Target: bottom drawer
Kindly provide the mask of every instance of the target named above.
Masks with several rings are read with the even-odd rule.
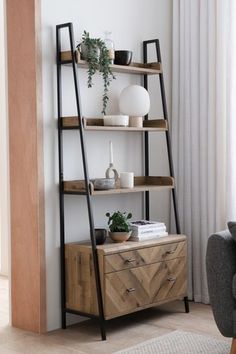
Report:
[[[187,280],[186,257],[182,257],[169,261],[156,263],[149,265],[116,272],[105,275],[105,318],[115,317],[135,310],[141,307],[145,307],[150,304],[159,302],[186,294],[187,288]]]

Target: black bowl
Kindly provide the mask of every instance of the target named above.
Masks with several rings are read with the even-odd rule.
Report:
[[[117,50],[116,49],[115,54],[114,64],[121,65],[130,65],[132,58],[132,51],[124,50]]]
[[[96,230],[95,228],[95,235],[96,241],[96,245],[101,245],[105,243],[107,235],[107,230],[105,229],[101,229],[97,228]]]

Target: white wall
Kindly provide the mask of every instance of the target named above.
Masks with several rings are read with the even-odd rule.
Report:
[[[9,236],[9,189],[8,180],[9,182],[8,173],[8,135],[7,112],[6,79],[6,56],[5,23],[5,11],[4,0],[0,0],[0,274],[4,275],[8,275],[9,261],[9,244],[8,240]]]
[[[58,184],[57,130],[56,125],[57,110],[56,99],[55,31],[56,24],[67,22],[74,22],[75,38],[78,42],[84,29],[90,32],[92,36],[103,37],[103,30],[111,30],[116,49],[131,49],[133,53],[133,61],[140,61],[142,51],[141,42],[147,39],[160,38],[166,82],[168,104],[170,108],[171,64],[171,42],[172,4],[171,0],[134,0],[114,2],[109,0],[91,1],[72,0],[68,1],[58,0],[42,0],[43,87],[44,135],[45,182],[46,198],[46,246],[47,292],[48,331],[60,326],[59,237]],[[88,132],[86,135],[90,177],[103,177],[108,164],[108,141],[112,138],[114,150],[114,163],[119,171],[129,170],[134,171],[136,175],[142,175],[142,138],[137,132],[132,135],[125,133]],[[88,222],[85,198],[76,196],[66,196],[65,200],[66,214],[66,227],[67,241],[88,239]],[[103,197],[94,200],[95,222],[96,227],[106,226],[105,211],[121,210],[132,211],[134,218],[142,217],[141,194]],[[65,152],[64,157],[65,179],[83,178],[79,139],[78,132],[70,131],[64,133]],[[100,115],[101,105],[102,82],[100,78],[96,78],[93,89],[86,88],[86,71],[79,70],[82,111],[83,115],[92,117]],[[168,174],[164,136],[163,134],[151,138],[151,146],[152,150],[151,159],[157,166],[151,169],[152,173],[163,175]],[[72,81],[71,68],[63,68],[63,115],[72,115],[76,113]],[[140,77],[117,74],[117,79],[112,83],[110,95],[111,99],[108,113],[117,113],[117,98],[122,88],[132,83],[140,83]],[[169,218],[169,193],[160,193],[153,196],[152,201],[153,208],[152,218],[163,220],[168,224]],[[152,97],[152,107],[150,117],[160,117],[162,113],[159,91],[158,78],[151,79],[150,87],[155,93]],[[63,35],[63,49],[68,49],[69,45],[67,37]]]

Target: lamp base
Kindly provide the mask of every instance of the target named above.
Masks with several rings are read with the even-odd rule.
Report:
[[[142,128],[143,126],[143,117],[141,116],[130,116],[129,119],[129,126],[132,127]]]

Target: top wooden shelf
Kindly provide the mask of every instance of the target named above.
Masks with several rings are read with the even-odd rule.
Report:
[[[132,63],[128,66],[122,65],[111,65],[112,72],[123,73],[136,74],[155,75],[162,73],[162,67],[161,63],[157,62],[152,62],[154,63],[149,63],[145,64],[141,63]],[[71,52],[69,51],[65,51],[61,52],[61,64],[66,65],[71,65],[72,63]],[[78,67],[87,69],[88,65],[86,61],[82,60],[77,60],[77,57],[76,60]]]

